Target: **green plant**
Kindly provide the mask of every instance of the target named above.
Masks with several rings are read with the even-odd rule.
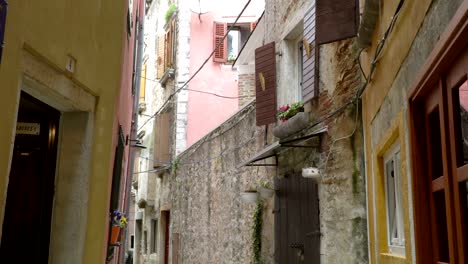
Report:
[[[169,20],[174,12],[175,12],[177,7],[176,6],[173,2],[169,7],[165,14],[165,21],[166,25],[169,21]]]
[[[256,264],[261,264],[263,263],[261,255],[262,240],[261,238],[263,222],[263,203],[260,199],[259,201],[258,199],[256,208],[254,212],[253,218],[252,237],[253,259],[253,263]]]
[[[261,187],[268,188],[270,188],[270,183],[269,183],[266,181],[261,180],[259,183]]]
[[[278,112],[277,114],[278,118],[284,122],[298,113],[304,111],[304,106],[302,102],[295,102],[297,103],[293,103],[291,106],[287,105],[280,107]]]
[[[172,164],[171,168],[172,174],[176,175],[177,174],[177,170],[179,166],[180,160],[178,157],[172,162]]]

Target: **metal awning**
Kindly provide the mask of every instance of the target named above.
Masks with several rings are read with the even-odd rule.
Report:
[[[309,145],[299,144],[307,140],[317,136],[327,131],[327,125],[305,136],[300,137],[282,141],[278,141],[265,147],[265,148],[258,152],[252,157],[238,167],[249,166],[278,166],[278,160],[277,158],[278,154],[284,150],[284,148],[294,147],[307,148],[314,148],[319,147],[314,145]],[[254,164],[255,162],[266,159],[271,157],[275,157],[276,163],[274,164]]]

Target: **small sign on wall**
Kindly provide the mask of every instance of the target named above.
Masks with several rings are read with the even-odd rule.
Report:
[[[6,22],[7,8],[7,2],[4,0],[0,0],[0,63],[1,65],[3,47],[4,45],[4,38]]]
[[[38,123],[32,123],[18,122],[16,128],[16,134],[19,135],[39,135],[40,133],[40,124]]]

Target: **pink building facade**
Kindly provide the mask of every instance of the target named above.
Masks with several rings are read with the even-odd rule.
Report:
[[[248,38],[264,8],[264,1],[252,1],[239,19],[237,23],[233,25],[237,16],[242,10],[247,1],[233,1],[228,4],[218,1],[209,0],[200,2],[202,6],[191,6],[190,35],[190,76],[194,75],[199,68],[216,47],[215,37],[221,38],[228,29],[233,26],[228,36],[205,66],[189,84],[187,111],[187,147],[192,145],[235,113],[239,107],[238,72],[232,66],[244,44]]]

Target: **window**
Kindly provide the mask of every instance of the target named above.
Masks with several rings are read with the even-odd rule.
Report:
[[[298,86],[299,90],[298,92],[299,96],[299,100],[302,100],[303,80],[303,65],[304,61],[303,54],[303,42],[301,38],[297,43],[297,53],[298,61],[297,65],[298,77]]]
[[[158,229],[158,220],[156,219],[152,219],[151,222],[151,234],[150,249],[150,253],[157,253]]]
[[[147,254],[148,253],[148,249],[147,245],[148,245],[147,235],[147,231],[144,231],[143,240],[143,254]]]
[[[389,249],[391,253],[404,254],[404,248],[405,244],[404,233],[403,212],[402,207],[402,196],[401,183],[400,148],[398,144],[394,144],[387,152],[384,157],[384,166],[385,184],[386,198],[387,220],[388,239]]]
[[[240,24],[236,24],[236,26],[232,27],[227,36],[222,43],[221,40],[222,41],[228,29],[232,24],[223,23],[219,22],[214,22],[214,44],[213,48],[216,48],[219,44],[219,46],[215,53],[212,59],[216,62],[227,62],[231,63],[235,61],[241,50],[243,46],[249,37],[250,33],[254,28],[254,26],[252,23]]]
[[[130,240],[130,249],[134,249],[134,240],[135,236],[133,235],[131,235]]]
[[[239,53],[243,46],[247,40],[251,31],[250,24],[245,24],[238,26],[232,28],[227,37],[227,48],[228,46],[227,53],[227,60],[228,62],[232,62],[236,60]],[[228,25],[229,28],[232,25]]]

